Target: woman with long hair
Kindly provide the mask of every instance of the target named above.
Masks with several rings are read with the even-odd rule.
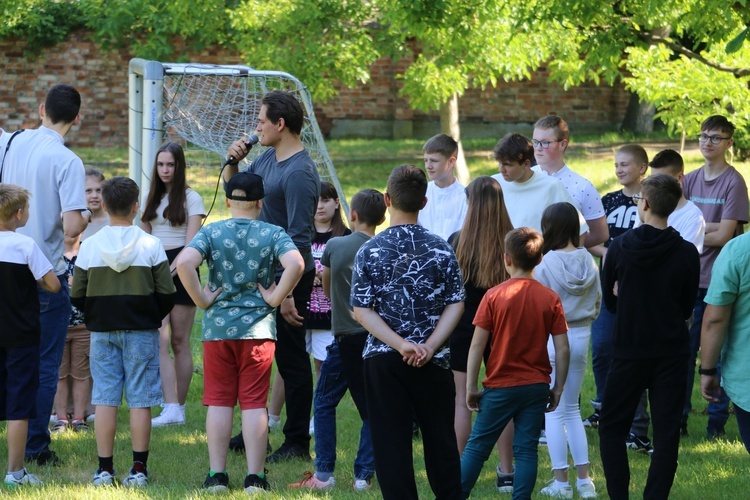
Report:
[[[185,156],[181,146],[172,142],[167,142],[158,149],[153,168],[150,188],[141,217],[141,227],[147,232],[159,238],[166,251],[177,291],[174,309],[164,318],[160,332],[160,372],[165,403],[163,413],[151,420],[154,427],[185,424],[185,402],[192,377],[193,367],[190,339],[196,308],[176,274],[174,260],[186,244],[190,242],[197,232],[206,213],[201,196],[187,186]],[[170,346],[174,357],[170,357]]]
[[[464,281],[466,296],[463,315],[450,338],[451,364],[456,388],[455,411],[455,430],[458,444],[459,454],[463,452],[471,431],[471,413],[466,406],[466,374],[468,353],[474,331],[473,320],[482,299],[486,291],[508,279],[508,275],[503,264],[504,238],[513,228],[505,206],[502,188],[498,182],[489,176],[481,176],[473,180],[465,189],[468,205],[467,215],[461,230],[450,236],[449,241],[454,248]]]
[[[542,495],[558,498],[572,498],[573,489],[568,482],[568,446],[577,472],[576,488],[581,498],[596,498],[597,494],[589,473],[588,443],[579,408],[579,398],[586,370],[592,323],[599,313],[602,295],[597,265],[589,252],[584,248],[580,248],[578,211],[571,203],[563,202],[550,205],[543,213],[541,223],[544,241],[543,247],[544,257],[534,271],[535,278],[558,294],[561,300],[569,329],[567,333],[570,349],[570,362],[567,376],[558,407],[554,411],[545,414],[547,444],[552,464],[554,479],[541,491]],[[555,355],[554,346],[550,338],[548,345],[548,352],[552,370],[552,384],[555,383]]]

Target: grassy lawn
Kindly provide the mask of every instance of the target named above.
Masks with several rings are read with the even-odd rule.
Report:
[[[199,488],[208,470],[205,434],[205,410],[201,405],[203,378],[200,369],[200,325],[196,324],[193,331],[196,369],[188,400],[186,426],[153,429],[149,466],[152,476],[151,486],[144,492],[131,492],[120,489],[95,490],[90,483],[97,462],[95,436],[71,433],[53,437],[52,448],[65,460],[61,468],[29,467],[46,483],[43,487],[12,490],[0,486],[0,496],[43,500],[65,498],[209,498]],[[709,442],[704,439],[707,420],[706,404],[695,387],[693,397],[694,414],[690,418],[690,435],[681,442],[679,465],[671,499],[746,499],[750,490],[750,477],[747,473],[748,455],[739,440],[735,418],[730,418],[725,439]],[[421,164],[421,141],[340,140],[327,143],[347,199],[362,188],[383,189],[390,170],[401,163]],[[315,468],[312,462],[297,461],[269,466],[269,477],[273,490],[269,498],[380,498],[376,480],[372,491],[355,493],[351,488],[353,462],[358,442],[359,419],[351,399],[346,395],[339,409],[337,486],[330,494],[302,492],[287,489],[286,484],[301,480],[303,472]],[[572,145],[568,159],[569,165],[594,183],[602,194],[617,189],[613,166],[614,152],[623,142],[617,135],[609,134],[602,137],[584,137]],[[103,150],[77,150],[89,167],[99,168],[107,175],[127,175],[127,149]],[[467,159],[472,176],[489,175],[497,172],[491,153],[494,141],[466,141]],[[120,410],[114,463],[120,478],[126,474],[131,462],[131,453],[127,410]],[[215,189],[218,168],[199,168],[190,173],[190,184],[202,194],[208,209]],[[494,470],[498,457],[494,452],[481,474],[473,493],[473,498],[503,497],[494,488]],[[591,473],[602,498],[606,498],[606,487],[599,454],[597,431],[588,430]],[[630,452],[631,492],[640,497],[644,486],[650,457]],[[231,489],[228,498],[245,497],[241,487],[245,472],[244,456],[230,454],[228,467]],[[425,473],[421,441],[414,441],[414,464],[421,498],[433,497]],[[551,476],[549,456],[545,447],[540,447],[538,477],[534,498]],[[589,368],[581,396],[583,417],[590,413],[588,402],[595,394],[593,379]],[[689,171],[699,167],[702,159],[693,140],[684,154]],[[644,144],[650,155],[666,147],[679,148],[679,142],[663,138],[657,143]],[[284,436],[278,431],[269,435],[274,449],[281,444]],[[735,164],[746,178],[750,178],[750,163]],[[7,454],[4,425],[0,442],[0,457]],[[224,211],[215,209],[212,219],[223,217]],[[221,189],[216,205],[224,204]],[[240,426],[235,418],[235,430]]]

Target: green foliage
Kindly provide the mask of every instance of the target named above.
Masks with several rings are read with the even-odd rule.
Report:
[[[32,58],[38,56],[43,49],[54,45],[64,40],[72,30],[84,24],[82,12],[78,2],[73,0],[66,1],[44,0],[0,0],[0,38],[11,37],[18,37],[27,41],[25,56]]]

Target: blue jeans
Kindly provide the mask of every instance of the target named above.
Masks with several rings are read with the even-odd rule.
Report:
[[[71,311],[71,306],[67,278],[62,275],[57,277],[61,284],[61,290],[57,293],[53,293],[39,289],[41,335],[40,343],[39,387],[36,399],[36,416],[29,420],[26,455],[34,455],[49,450],[50,438],[48,427],[58,383],[59,370],[62,359]]]
[[[538,441],[546,407],[549,397],[549,387],[546,383],[496,389],[484,389],[479,408],[469,440],[461,457],[461,480],[463,493],[468,497],[482,469],[501,433],[511,419],[514,420],[515,430],[513,445],[515,464],[513,499],[530,499],[536,481],[538,464]]]
[[[613,350],[612,346],[616,315],[602,306],[599,316],[593,323],[591,327],[592,357],[592,368],[596,389],[596,396],[595,403],[600,407],[603,395],[607,377],[613,357]]]
[[[692,409],[691,400],[695,376],[697,355],[700,345],[701,327],[706,305],[704,301],[707,291],[704,287],[699,289],[694,310],[693,322],[689,331],[690,335],[690,356],[688,360],[687,381],[686,395],[682,421],[682,425],[686,425],[688,420],[689,414]],[[708,402],[708,417],[707,429],[710,434],[723,430],[726,423],[729,417],[729,406],[730,400],[723,390],[719,396],[719,402]],[[717,361],[718,376],[721,380],[721,366]]]
[[[315,471],[333,473],[336,460],[336,409],[348,388],[361,415],[366,413],[365,393],[363,389],[362,352],[367,333],[338,337],[327,348],[327,356],[321,367],[321,371],[315,392],[314,402],[315,450]],[[375,462],[368,419],[364,417],[361,426],[359,447],[354,463],[354,471],[355,479],[371,480],[375,470]],[[343,356],[356,357],[355,361],[360,365],[359,373],[351,374],[360,378],[360,391],[350,387],[348,374]]]
[[[738,424],[739,433],[748,453],[750,453],[750,412],[746,411],[739,407],[735,402],[734,406],[736,419]]]

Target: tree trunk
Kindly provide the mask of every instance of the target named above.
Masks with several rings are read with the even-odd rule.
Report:
[[[631,93],[626,113],[620,128],[620,132],[630,132],[637,135],[647,135],[653,132],[653,128],[655,111],[655,107],[650,103],[641,100],[637,94]]]
[[[460,137],[460,132],[458,102],[458,96],[455,92],[452,97],[447,101],[442,103],[440,107],[440,116],[441,132],[454,138],[458,144],[458,150],[454,174],[460,183],[466,186],[470,180],[470,174],[466,162]]]

